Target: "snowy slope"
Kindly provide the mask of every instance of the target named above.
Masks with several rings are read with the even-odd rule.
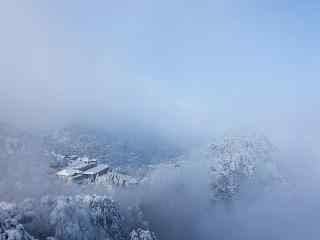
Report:
[[[134,166],[153,163],[172,158],[178,155],[179,151],[178,147],[165,139],[153,134],[140,131],[111,130],[99,129],[76,126],[67,127],[54,132],[45,138],[45,143],[49,152],[55,152],[56,154],[67,155],[74,154],[80,156],[86,156],[90,158],[94,158],[101,162],[106,163],[114,167],[119,167],[131,165]]]

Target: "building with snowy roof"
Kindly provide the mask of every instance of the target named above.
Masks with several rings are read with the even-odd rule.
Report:
[[[70,164],[70,168],[81,171],[85,171],[92,168],[96,167],[97,165],[96,161],[90,162],[86,162],[79,160],[78,162],[78,160]]]
[[[106,164],[101,164],[94,167],[80,173],[80,174],[72,176],[71,179],[72,181],[76,183],[81,184],[85,182],[94,182],[98,176],[100,176],[104,175],[110,171],[111,171],[111,168]]]

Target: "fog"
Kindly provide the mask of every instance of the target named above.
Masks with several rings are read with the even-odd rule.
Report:
[[[146,217],[161,239],[318,239],[320,231],[316,224],[319,218],[319,194],[317,190],[320,179],[319,150],[320,119],[319,74],[319,35],[317,28],[319,4],[315,2],[303,3],[296,1],[262,3],[258,1],[210,1],[190,2],[150,1],[113,3],[106,1],[87,2],[45,1],[30,0],[26,1],[1,1],[0,6],[0,121],[28,131],[36,136],[42,136],[54,130],[73,124],[80,124],[100,129],[114,129],[135,134],[155,134],[182,145],[192,153],[229,129],[248,129],[266,135],[280,151],[279,162],[290,184],[259,194],[252,199],[244,193],[243,198],[228,206],[212,206],[208,198],[206,165],[163,179],[124,197],[119,192],[119,202],[138,198],[146,210]],[[0,158],[2,170],[0,174],[7,179],[0,186],[0,200],[13,201],[28,196],[39,196],[45,194],[79,193],[77,189],[69,188],[53,182],[47,175],[48,167],[40,150],[41,142],[31,146],[28,156],[17,156],[10,158]],[[10,181],[20,182],[27,178],[23,189],[10,185]],[[198,162],[201,155],[193,155],[193,162]],[[175,186],[185,185],[178,193]]]
[[[133,197],[124,197],[125,201],[139,198],[142,202],[142,207],[152,229],[158,233],[160,239],[279,239],[317,239],[320,231],[317,227],[319,194],[317,188],[319,177],[318,159],[306,154],[297,153],[292,156],[292,152],[286,154],[282,154],[279,160],[283,162],[282,173],[286,175],[286,183],[277,185],[266,191],[262,191],[252,186],[242,191],[240,197],[230,203],[219,203],[213,205],[209,198],[208,167],[205,162],[201,164],[195,164],[177,173],[172,174],[166,170],[160,171],[152,183],[148,187],[144,187],[140,193],[134,192]]]
[[[79,3],[74,5],[59,1],[55,3],[34,1],[1,3],[1,26],[2,32],[1,45],[1,118],[5,121],[36,128],[45,128],[62,126],[70,122],[79,121],[106,126],[108,124],[140,125],[157,128],[174,135],[188,134],[192,137],[223,130],[232,127],[254,128],[270,133],[282,131],[286,134],[306,127],[305,121],[312,122],[311,126],[316,125],[319,114],[315,113],[319,101],[316,90],[319,86],[317,79],[317,60],[308,39],[316,36],[297,25],[295,30],[290,27],[309,9],[296,7],[297,18],[288,14],[274,13],[275,17],[283,19],[280,25],[271,19],[272,15],[268,12],[253,24],[249,14],[258,14],[261,9],[253,2],[251,10],[242,4],[233,5],[229,2],[201,3],[192,11],[193,5],[187,5],[178,13],[179,3],[174,4],[169,8],[166,3],[153,5],[145,2],[134,5],[127,2],[122,4],[98,2],[94,4]],[[254,30],[259,27],[267,33],[269,39],[263,39],[259,31]],[[300,34],[295,43],[289,36]],[[169,9],[168,17],[164,19],[162,13]],[[207,40],[200,37],[208,31]],[[305,19],[308,23],[313,20],[311,16]],[[160,55],[159,51],[165,51],[166,55]],[[177,44],[184,39],[185,45]],[[278,33],[280,26],[284,32]],[[257,45],[251,46],[252,41]]]

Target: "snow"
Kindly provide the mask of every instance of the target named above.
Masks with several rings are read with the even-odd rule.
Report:
[[[34,238],[29,234],[27,232],[24,228],[23,225],[18,222],[19,217],[17,207],[15,204],[2,202],[0,204],[0,239],[7,240],[33,240]]]
[[[97,177],[96,181],[94,182],[97,184],[107,185],[124,186],[134,185],[138,184],[138,181],[134,178],[128,175],[120,173],[113,171],[109,171],[109,172],[101,176]]]
[[[261,183],[272,184],[274,180],[281,178],[277,169],[277,163],[274,158],[275,148],[266,137],[255,133],[251,134],[227,134],[210,145],[208,151],[208,158],[211,163],[210,171],[211,179],[211,188],[213,192],[212,197],[213,200],[231,200],[235,195],[241,191],[243,185],[252,183],[259,184]]]
[[[70,164],[70,168],[72,168],[76,170],[83,171],[85,171],[89,169],[94,168],[97,164],[94,162],[87,162],[77,161]]]
[[[150,230],[144,230],[140,228],[139,228],[135,230],[133,230],[130,234],[130,240],[155,240],[157,239],[154,233],[149,231]]]
[[[62,177],[71,177],[81,173],[81,172],[82,171],[71,168],[68,168],[64,169],[60,171],[59,171],[55,174]]]
[[[27,199],[18,205],[10,203],[0,203],[0,239],[21,240],[31,240],[35,239],[31,235],[37,238],[42,239],[77,240],[123,240],[130,239],[131,230],[138,226],[141,219],[129,214],[124,215],[120,210],[119,205],[107,196],[87,195],[78,195],[74,196],[63,196],[53,197],[47,196],[40,199]],[[151,237],[155,235],[147,230],[137,230],[136,233],[142,240],[156,239]]]

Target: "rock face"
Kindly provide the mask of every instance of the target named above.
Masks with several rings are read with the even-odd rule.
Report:
[[[220,140],[210,145],[208,154],[209,160],[211,163],[210,172],[211,178],[212,200],[230,200],[236,196],[236,194],[240,192],[245,185],[253,183],[262,187],[281,178],[278,172],[277,165],[273,157],[273,155],[276,151],[274,147],[265,136],[254,134],[245,135],[233,134],[227,134]]]
[[[20,205],[0,203],[0,239],[7,239],[30,240],[34,239],[30,234],[39,239],[79,240],[98,240],[102,239],[117,240],[125,240],[132,237],[130,233],[132,227],[127,223],[134,220],[125,219],[124,215],[120,215],[120,210],[116,203],[115,203],[107,197],[90,195],[85,196],[63,197],[44,197],[39,200],[30,199],[23,201]],[[146,230],[137,230],[138,239],[155,239],[146,237],[155,235]]]

